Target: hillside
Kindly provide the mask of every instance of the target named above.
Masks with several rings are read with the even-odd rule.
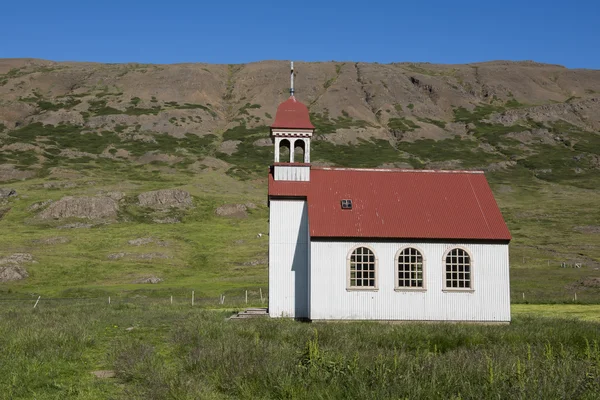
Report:
[[[75,63],[24,59],[4,59],[0,61],[0,188],[16,190],[16,196],[0,196],[0,264],[26,269],[27,278],[0,284],[2,296],[38,293],[57,296],[103,295],[109,292],[166,295],[195,288],[206,296],[266,287],[266,261],[267,233],[266,169],[273,157],[267,130],[279,103],[287,97],[289,64],[272,60],[243,65],[180,64],[164,65]],[[576,292],[582,301],[600,301],[600,189],[600,71],[578,70],[532,62],[494,62],[461,65],[439,65],[423,63],[372,64],[344,62],[296,63],[297,97],[309,107],[317,135],[311,151],[314,163],[340,166],[466,169],[484,169],[515,239],[511,247],[513,300],[532,299],[538,301],[566,301]],[[192,196],[176,207],[157,207],[143,201],[140,194],[161,189],[181,189]],[[155,276],[165,280],[155,285],[137,284]],[[561,263],[584,265],[580,268],[560,268]],[[157,201],[174,201],[172,192]]]

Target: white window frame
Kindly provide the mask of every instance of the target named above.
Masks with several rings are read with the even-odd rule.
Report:
[[[346,266],[347,278],[346,287],[348,291],[378,291],[379,288],[378,283],[378,278],[379,262],[376,251],[370,246],[364,244],[360,244],[352,247],[347,254]],[[359,248],[366,248],[372,252],[374,256],[375,261],[374,266],[375,277],[374,278],[375,282],[375,286],[351,286],[351,257],[355,250]]]
[[[443,291],[448,292],[465,292],[469,293],[474,292],[474,266],[475,264],[473,256],[470,250],[462,246],[450,246],[444,253],[442,260],[443,288],[444,287]],[[458,288],[460,287],[448,287],[447,284],[446,272],[447,274],[446,265],[446,259],[450,252],[456,249],[458,249],[463,251],[469,256],[470,264],[469,263],[470,271],[469,270],[470,277],[469,284],[470,282],[470,287]]]
[[[427,291],[426,268],[426,260],[425,253],[422,249],[417,246],[411,245],[406,245],[397,251],[394,257],[394,283],[395,291]],[[399,281],[398,277],[399,271],[399,264],[398,259],[401,253],[410,248],[414,249],[420,253],[422,258],[422,275],[423,287],[411,287],[399,286]]]

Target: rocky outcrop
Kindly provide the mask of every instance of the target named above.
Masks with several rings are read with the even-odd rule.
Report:
[[[164,190],[159,190],[142,193],[138,197],[139,206],[148,207],[157,210],[163,210],[171,208],[178,208],[182,209],[191,207],[193,204],[190,194],[186,191],[178,189],[162,189]]]
[[[5,164],[0,166],[0,182],[6,182],[16,180],[24,180],[35,176],[35,171],[22,170],[17,168],[13,165],[9,164]]]
[[[20,280],[27,278],[29,275],[26,269],[20,266],[6,266],[4,267],[0,266],[0,282],[6,282]]]
[[[77,197],[67,196],[51,204],[43,211],[39,214],[39,218],[45,220],[55,219],[76,218],[95,220],[100,219],[116,219],[119,208],[117,201],[109,197]]]
[[[0,188],[0,199],[3,199],[17,196],[17,194],[16,190],[9,188]]]
[[[146,277],[138,279],[132,282],[132,283],[137,284],[155,284],[159,283],[163,281],[163,279],[155,276],[149,276],[151,277]]]
[[[6,257],[0,258],[0,282],[6,282],[20,280],[27,278],[29,275],[26,269],[21,264],[34,263],[33,256],[27,253],[15,253]]]
[[[170,259],[173,257],[167,254],[159,253],[142,253],[142,254],[123,252],[118,253],[113,253],[108,255],[107,258],[110,260],[116,260],[124,258],[129,258],[141,260],[166,259]]]
[[[129,245],[135,246],[152,245],[150,244],[155,245],[163,247],[168,245],[168,243],[164,241],[157,239],[149,237],[145,237],[147,238],[139,238],[127,241]]]
[[[39,239],[33,241],[34,244],[45,245],[52,245],[65,244],[70,242],[70,240],[66,237],[59,236],[57,237],[51,237]]]
[[[237,218],[245,218],[248,214],[246,205],[240,204],[226,204],[219,207],[214,212],[219,216]]]

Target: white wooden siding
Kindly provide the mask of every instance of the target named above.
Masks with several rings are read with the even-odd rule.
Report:
[[[332,242],[312,241],[311,246],[310,318],[314,320],[332,319],[336,320],[355,319],[392,320],[404,320],[483,321],[506,322],[510,321],[510,301],[508,245],[502,244],[430,243]],[[348,253],[355,247],[364,244],[373,249],[378,260],[378,291],[347,290],[346,270]],[[411,245],[422,251],[425,259],[424,276],[426,284],[426,291],[395,291],[396,267],[395,255],[400,248]],[[471,255],[473,292],[444,291],[444,258],[446,251],[457,246],[467,249]]]
[[[298,200],[270,200],[269,267],[269,316],[274,317],[284,317],[309,318],[309,269],[310,249],[308,235],[308,218],[306,201]]]
[[[295,181],[310,181],[310,166],[284,166],[276,165],[274,168],[274,180]]]

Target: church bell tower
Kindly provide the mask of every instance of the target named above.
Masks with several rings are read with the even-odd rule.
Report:
[[[294,70],[292,61],[291,65],[290,98],[279,105],[274,122],[271,126],[271,136],[274,146],[274,179],[290,181],[310,181],[310,143],[315,129],[310,120],[308,108],[302,103],[296,100],[294,93]]]

